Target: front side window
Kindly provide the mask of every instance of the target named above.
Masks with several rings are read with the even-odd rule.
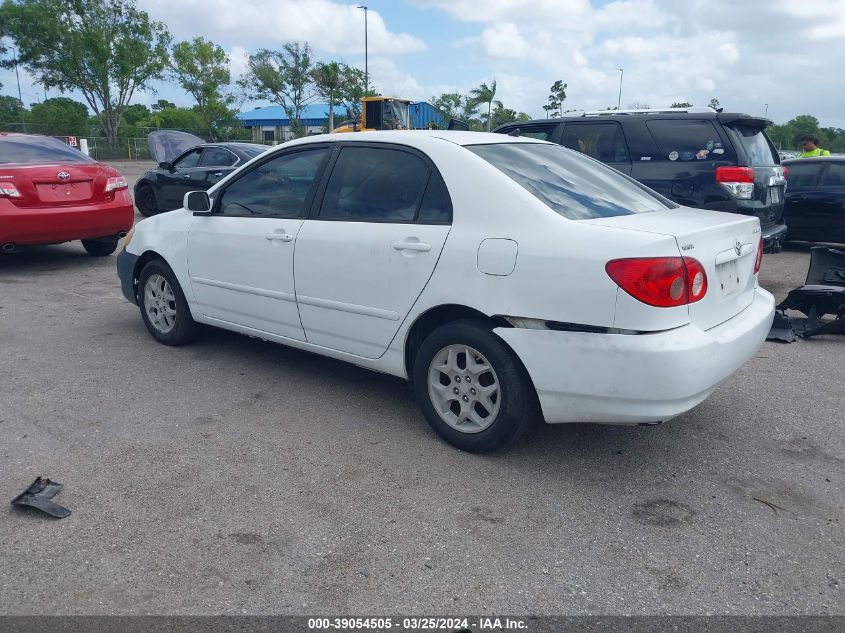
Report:
[[[503,143],[465,146],[468,150],[484,159],[516,182],[557,213],[571,220],[590,219],[657,211],[678,207],[658,197],[655,193],[613,169],[556,145],[533,143]]]
[[[429,168],[421,158],[405,151],[368,147],[345,147],[341,151],[329,180],[319,215],[320,219],[408,223],[414,221],[429,177]]]
[[[216,147],[209,147],[204,150],[200,161],[199,166],[204,167],[227,167],[233,165],[237,162],[237,157],[231,152],[225,149]]]
[[[787,191],[797,189],[808,189],[812,187],[823,167],[820,163],[809,161],[807,162],[790,164],[788,167],[788,187]]]
[[[669,161],[686,162],[727,159],[727,149],[723,145],[722,140],[714,124],[708,120],[680,119],[658,119],[645,122],[646,126],[660,149],[660,159]]]
[[[220,198],[217,212],[223,215],[250,216],[271,216],[287,218],[296,218],[305,216],[308,202],[311,198],[322,163],[329,152],[329,148],[316,148],[279,156],[254,167],[224,189]]]
[[[197,167],[199,162],[200,156],[202,152],[202,148],[196,148],[181,156],[173,165],[178,169],[187,169]]]
[[[562,142],[564,146],[606,163],[625,163],[630,162],[626,142],[619,124],[612,122],[604,122],[602,123],[571,123],[566,125]]]

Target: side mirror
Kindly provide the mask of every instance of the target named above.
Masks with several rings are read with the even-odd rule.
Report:
[[[171,163],[166,161],[162,162],[161,161],[158,165],[159,168],[166,171],[171,172],[173,171],[173,167]]]
[[[187,210],[193,212],[196,214],[209,214],[211,210],[211,201],[206,191],[191,191],[184,194],[183,207]]]

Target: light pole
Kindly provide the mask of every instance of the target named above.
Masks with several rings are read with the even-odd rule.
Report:
[[[18,68],[18,49],[14,49],[15,54],[14,63],[17,83],[17,87],[19,95],[19,100],[21,111],[21,117],[22,129],[25,134],[27,132],[26,127],[24,105],[22,98],[19,75]]]
[[[364,10],[365,18],[365,92],[365,97],[368,91],[368,30],[367,17],[368,7],[365,5],[358,5],[357,8]]]
[[[621,99],[622,85],[624,73],[624,70],[621,68],[616,69],[619,70],[620,74],[619,91],[617,105],[617,110],[619,110],[621,106]]]

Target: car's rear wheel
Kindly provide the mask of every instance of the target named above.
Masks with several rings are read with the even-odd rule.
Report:
[[[427,421],[444,440],[461,449],[471,452],[489,452],[512,442],[525,432],[538,418],[536,393],[527,373],[513,351],[481,321],[461,320],[444,325],[430,334],[421,345],[414,362],[413,383],[416,395]]]
[[[141,187],[137,190],[135,203],[138,210],[143,216],[148,217],[158,214],[160,212],[157,206],[157,202],[152,187],[146,185]]]
[[[151,335],[163,344],[174,346],[185,344],[195,339],[200,332],[200,325],[193,320],[183,292],[173,273],[166,264],[159,260],[155,260],[146,264],[139,275],[138,302],[143,320]]]
[[[82,244],[84,248],[90,256],[99,257],[111,255],[116,250],[118,243],[118,239],[110,239],[106,240],[82,240]]]

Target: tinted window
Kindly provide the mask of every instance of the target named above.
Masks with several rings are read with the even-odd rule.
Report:
[[[770,145],[763,129],[759,126],[741,125],[726,126],[733,142],[743,147],[750,162],[751,166],[768,166],[777,164],[774,150]]]
[[[242,145],[238,147],[238,150],[248,158],[250,159],[263,153],[269,149],[269,147],[264,145]]]
[[[205,166],[226,167],[233,165],[239,159],[231,152],[223,148],[211,147],[207,147],[203,153],[199,165],[205,167]]]
[[[555,145],[519,143],[466,146],[469,150],[486,160],[515,181],[556,212],[569,219],[586,219],[615,216],[663,210],[674,207],[663,202],[651,191],[613,169]]]
[[[788,190],[800,188],[811,188],[818,175],[823,167],[821,163],[807,162],[805,163],[795,163],[788,165]]]
[[[610,163],[630,162],[624,137],[621,128],[617,123],[606,122],[604,123],[587,123],[567,124],[565,128],[562,143],[565,147],[578,151],[603,162]]]
[[[326,147],[296,152],[276,157],[249,170],[224,190],[218,208],[218,212],[225,215],[266,215],[292,218],[304,216],[307,209],[307,203],[323,160],[329,151]]]
[[[413,222],[429,175],[429,169],[422,159],[412,154],[399,150],[364,147],[345,147],[341,151],[330,178],[320,212],[320,217],[326,219],[376,221]]]
[[[201,152],[202,152],[202,148],[197,148],[192,150],[178,159],[174,164],[175,167],[182,169],[192,168],[197,167]]]
[[[450,224],[452,219],[452,210],[450,198],[444,183],[438,175],[432,174],[422,200],[417,218],[417,222],[425,224]]]
[[[660,151],[660,159],[683,162],[700,160],[715,159],[726,155],[727,151],[723,144],[716,128],[711,121],[701,120],[654,120],[645,122]]]
[[[79,151],[52,137],[24,136],[2,136],[0,140],[0,163],[25,163],[30,164],[60,162],[81,163],[93,162],[93,160]]]
[[[508,134],[519,129],[519,136],[533,138],[547,141],[551,139],[556,126],[534,126],[525,128],[516,126],[509,129]]]
[[[824,174],[818,186],[821,187],[841,187],[845,186],[845,164],[841,163],[829,163],[827,171]]]

